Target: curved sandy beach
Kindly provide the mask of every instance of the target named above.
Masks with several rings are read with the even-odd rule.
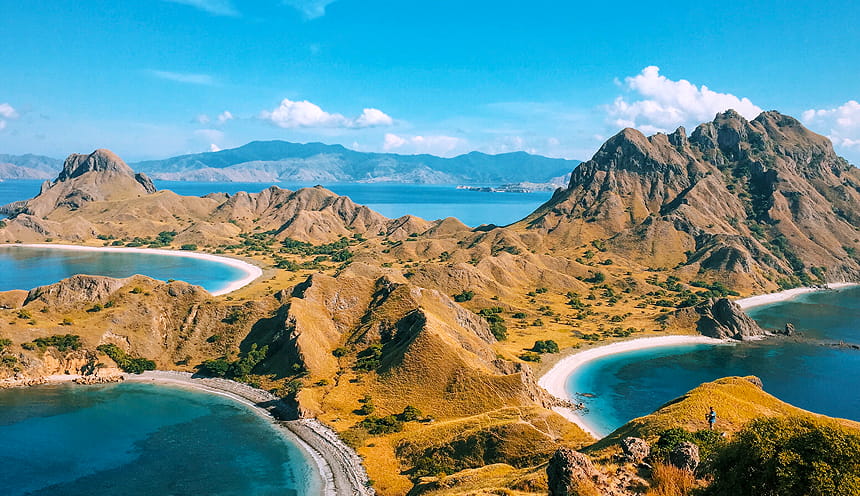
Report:
[[[829,283],[824,287],[803,287],[791,289],[773,293],[753,296],[736,300],[735,301],[741,308],[745,309],[789,300],[799,295],[813,292],[844,288],[858,285],[857,283],[841,282],[839,283]]]
[[[680,335],[647,337],[618,342],[581,351],[560,360],[538,380],[538,384],[555,397],[567,401],[572,400],[565,387],[569,377],[578,369],[597,359],[615,354],[644,349],[691,344],[725,344],[722,340],[702,336]],[[604,437],[585,418],[574,409],[562,407],[554,407],[556,412],[574,423],[597,439]]]
[[[126,381],[188,388],[228,397],[247,406],[256,412],[276,422],[278,426],[285,428],[290,439],[296,443],[315,463],[322,486],[320,494],[326,496],[371,496],[375,492],[370,488],[368,477],[359,456],[340,439],[335,432],[315,419],[304,419],[285,421],[278,421],[271,411],[263,406],[277,404],[280,399],[265,391],[240,383],[224,379],[202,378],[193,378],[191,373],[170,371],[147,371],[140,375],[128,374],[124,375]]]
[[[190,251],[184,251],[160,249],[117,247],[103,247],[57,244],[10,244],[5,246],[23,247],[77,251],[102,251],[107,252],[151,254],[191,258],[211,261],[235,268],[243,272],[243,277],[230,283],[220,290],[211,292],[214,297],[230,293],[252,282],[262,275],[262,269],[248,262],[234,258]]]

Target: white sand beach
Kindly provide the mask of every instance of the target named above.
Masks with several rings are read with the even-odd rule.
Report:
[[[183,257],[212,261],[219,263],[241,270],[244,274],[242,278],[232,282],[220,290],[211,292],[214,297],[230,293],[250,283],[262,275],[262,269],[248,262],[229,257],[196,252],[162,249],[115,247],[101,247],[57,244],[8,244],[10,246],[77,251],[96,251],[126,253],[136,253]]]
[[[643,349],[690,344],[724,344],[722,340],[702,336],[682,335],[663,336],[640,338],[610,344],[584,350],[563,358],[539,378],[538,384],[554,396],[562,400],[573,401],[565,387],[568,378],[578,369],[586,364],[602,357]],[[604,434],[599,433],[583,416],[573,409],[556,406],[555,411],[577,425],[597,439],[602,438]]]
[[[778,292],[753,296],[736,300],[735,301],[741,308],[745,309],[789,300],[799,295],[813,292],[844,288],[859,285],[855,283],[841,282],[839,283],[828,283],[826,287],[805,287],[795,288]]]

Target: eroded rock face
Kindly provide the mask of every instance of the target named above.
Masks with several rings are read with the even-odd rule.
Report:
[[[49,285],[37,287],[29,291],[23,305],[38,301],[56,309],[72,308],[85,303],[94,303],[101,302],[129,281],[126,279],[118,279],[102,276],[75,275],[56,283]]]
[[[712,298],[695,308],[700,317],[697,323],[697,328],[700,333],[706,336],[723,339],[748,340],[765,334],[764,330],[735,303],[725,298]]]
[[[569,448],[562,448],[555,452],[547,467],[548,484],[550,496],[576,496],[580,494],[580,490],[583,486],[592,487],[603,479],[603,475],[594,467],[588,456]]]
[[[625,458],[630,462],[637,463],[642,461],[650,455],[650,445],[643,439],[635,437],[626,437],[621,441],[622,452]]]
[[[695,471],[699,464],[700,460],[699,449],[696,444],[689,442],[682,442],[671,452],[669,458],[672,465],[685,470]]]

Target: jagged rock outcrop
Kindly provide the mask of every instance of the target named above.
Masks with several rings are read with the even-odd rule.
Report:
[[[796,119],[774,112],[764,112],[751,122],[731,110],[718,114],[712,122],[702,124],[688,137],[683,127],[668,135],[660,133],[647,137],[635,129],[625,129],[607,141],[592,158],[575,169],[568,188],[555,193],[553,198],[519,225],[546,234],[554,247],[578,246],[595,239],[607,241],[608,250],[625,255],[653,267],[685,267],[692,271],[711,272],[736,286],[773,288],[780,279],[793,282],[860,278],[860,260],[852,254],[860,252],[856,228],[860,219],[860,171],[835,154],[829,140],[804,128]]]
[[[672,450],[669,455],[669,460],[671,464],[681,469],[695,472],[700,462],[699,446],[694,443],[685,441],[681,443]]]
[[[720,339],[748,340],[765,335],[765,331],[734,302],[726,298],[711,298],[693,309],[699,316],[696,326],[697,330],[703,335]]]
[[[647,458],[650,454],[651,449],[649,444],[645,440],[635,437],[625,437],[621,443],[622,453],[625,459],[630,462],[637,463],[641,462]]]
[[[157,190],[151,180],[144,174],[135,172],[120,158],[109,150],[99,149],[88,155],[72,154],[65,160],[63,168],[55,180],[44,183],[39,194],[33,199],[4,206],[1,211],[13,217],[17,215],[29,215],[39,219],[59,208],[75,211],[90,202],[123,200],[153,193]]]
[[[23,305],[27,305],[34,302],[39,302],[55,310],[71,309],[87,303],[103,303],[113,293],[123,286],[128,283],[128,279],[119,279],[102,276],[75,275],[53,284],[37,287],[29,291]]]
[[[550,460],[546,468],[550,496],[575,496],[589,494],[594,494],[594,485],[603,481],[604,477],[602,473],[596,469],[588,456],[572,449],[563,448],[556,451]],[[592,492],[587,492],[589,488]]]

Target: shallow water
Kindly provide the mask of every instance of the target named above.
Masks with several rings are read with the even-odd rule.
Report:
[[[101,386],[54,385],[0,391],[0,495],[93,495],[98,494],[149,495],[317,495],[321,484],[313,462],[271,422],[242,405],[225,397],[184,389],[146,384],[121,383]]]
[[[587,405],[586,421],[601,434],[607,434],[631,419],[650,413],[669,401],[702,383],[728,376],[756,375],[762,379],[766,391],[798,407],[831,416],[860,420],[860,394],[857,389],[860,378],[860,350],[836,349],[809,343],[796,343],[774,340],[733,345],[691,345],[643,350],[601,358],[586,365],[568,379],[566,390]],[[835,291],[804,294],[790,301],[752,308],[748,312],[763,328],[781,328],[789,321],[807,337],[824,340],[860,343],[860,287]],[[595,398],[576,396],[576,393],[593,393]]]
[[[201,286],[208,291],[213,292],[223,289],[232,282],[243,278],[245,274],[241,270],[218,262],[187,257],[160,255],[135,252],[130,253],[65,250],[7,246],[0,246],[0,292],[15,289],[31,289],[38,286],[51,284],[75,274],[101,275],[119,278],[140,274],[164,281],[171,279],[180,280]]]

